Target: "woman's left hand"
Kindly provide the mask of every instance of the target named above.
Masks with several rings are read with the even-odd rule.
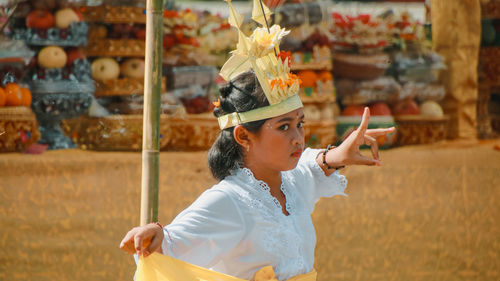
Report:
[[[375,129],[368,129],[369,118],[370,114],[368,107],[365,108],[360,126],[354,131],[343,141],[341,145],[327,154],[326,162],[332,166],[355,165],[381,165],[378,150],[378,144],[376,138],[382,136],[384,136],[395,131],[395,127]],[[373,158],[361,155],[359,147],[363,145],[367,145],[370,146]]]

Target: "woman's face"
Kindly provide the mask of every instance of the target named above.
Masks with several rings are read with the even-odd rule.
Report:
[[[296,166],[305,146],[303,125],[304,121],[304,115],[302,107],[286,114],[272,118],[266,121],[259,132],[255,134],[250,133],[250,147],[246,157],[251,157],[259,163],[257,164],[264,166],[268,169],[283,171],[294,169]]]

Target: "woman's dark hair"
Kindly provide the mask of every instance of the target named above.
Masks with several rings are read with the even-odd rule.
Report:
[[[265,106],[270,105],[253,71],[249,71],[239,75],[226,85],[220,89],[220,106],[214,109],[214,115],[218,117],[235,112],[241,113]],[[242,148],[235,140],[233,134],[233,127],[222,130],[209,151],[208,160],[209,167],[213,175],[216,179],[221,180],[228,176],[243,163],[243,152]],[[243,127],[249,131],[254,133],[258,132],[267,119],[242,124]]]

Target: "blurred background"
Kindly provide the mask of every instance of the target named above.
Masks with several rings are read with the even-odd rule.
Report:
[[[343,171],[349,181],[346,198],[321,199],[313,216],[317,233],[316,266],[319,280],[500,280],[500,207],[496,202],[500,195],[500,0],[367,1],[263,0],[273,11],[272,21],[292,31],[279,46],[291,56],[291,70],[302,79],[300,95],[304,104],[306,144],[316,149],[339,143],[358,126],[365,106],[371,107],[370,128],[397,126],[397,132],[378,139],[383,167],[349,167]],[[136,267],[133,259],[117,247],[127,230],[139,224],[145,55],[145,1],[133,0],[28,0],[22,1],[0,0],[0,237],[0,280],[131,280]],[[227,83],[217,74],[237,44],[237,33],[228,23],[226,1],[167,1],[163,1],[161,110],[160,123],[160,172],[159,221],[166,225],[206,189],[216,183],[207,168],[207,152],[220,130],[211,112],[220,86]],[[246,15],[243,29],[249,32],[258,25],[250,19],[251,1],[233,1],[237,10]]]

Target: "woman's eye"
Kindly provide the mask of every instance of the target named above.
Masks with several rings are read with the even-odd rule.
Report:
[[[289,126],[288,124],[285,124],[281,126],[278,128],[281,130],[288,130]]]
[[[297,127],[299,128],[303,128],[304,121],[302,121],[298,123]]]

